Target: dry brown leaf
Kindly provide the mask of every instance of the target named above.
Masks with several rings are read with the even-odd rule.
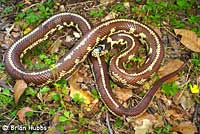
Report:
[[[185,90],[179,100],[179,102],[183,108],[185,110],[189,110],[193,107],[195,103],[193,99],[192,98],[192,97],[189,92],[190,91],[187,91]]]
[[[14,89],[14,98],[16,105],[18,103],[19,99],[24,92],[27,87],[27,83],[23,80],[16,80],[16,82],[13,89]]]
[[[124,101],[128,100],[129,98],[133,96],[133,94],[132,89],[122,88],[119,87],[115,88],[112,90],[113,92],[116,96],[116,98],[120,99],[119,100],[123,102]]]
[[[61,47],[62,41],[61,39],[57,39],[51,46],[48,50],[50,53],[54,53],[58,52],[60,45]]]
[[[116,17],[116,13],[114,12],[110,12],[109,14],[102,19],[102,21],[111,20],[109,19],[114,19]]]
[[[79,94],[79,97],[84,99],[84,103],[88,105],[89,104],[91,104],[94,99],[93,98],[90,92],[88,91],[86,91],[82,90],[80,86],[77,82],[78,78],[79,80],[81,76],[79,76],[77,72],[69,79],[70,90],[69,88],[70,92],[70,97],[75,98],[73,97],[77,94]]]
[[[22,123],[25,123],[25,116],[26,112],[33,112],[33,108],[32,110],[30,107],[25,107],[21,109],[17,112],[17,115],[19,119]]]
[[[140,117],[135,119],[133,125],[135,130],[135,134],[145,134],[150,132],[151,130],[152,132],[152,128],[153,124],[157,123],[157,120],[154,115],[150,114],[146,114],[146,113],[140,116]]]
[[[11,32],[12,36],[15,38],[16,38],[20,37],[20,33],[18,32]]]
[[[177,113],[177,111],[173,109],[171,109],[167,110],[169,109],[165,110],[165,116],[168,117],[172,116],[173,120],[179,119],[183,119],[184,118],[184,114],[182,113]]]
[[[175,33],[178,35],[181,35],[182,36],[181,41],[182,44],[189,49],[196,52],[200,52],[200,39],[195,32],[189,30],[183,29],[175,29]]]
[[[177,132],[181,132],[183,134],[195,134],[197,132],[197,128],[192,122],[186,121],[188,122],[182,122],[178,125],[174,127],[173,128],[172,130]]]
[[[161,78],[166,75],[167,75],[175,71],[180,68],[183,64],[183,61],[182,61],[178,59],[174,59],[172,60],[171,60],[164,66],[160,68],[158,72],[158,76]],[[172,78],[168,80],[167,81],[167,82],[171,82],[177,79],[177,76],[176,76]]]

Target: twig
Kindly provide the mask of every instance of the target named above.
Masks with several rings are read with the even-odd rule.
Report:
[[[4,81],[0,80],[0,87],[6,88],[10,89],[10,87],[6,85]]]
[[[110,125],[109,117],[109,113],[107,109],[106,114],[106,122],[109,132],[109,134],[113,134],[113,131]]]
[[[82,5],[90,3],[93,3],[95,1],[84,1],[86,2],[81,2],[67,5],[64,7],[72,7],[73,5],[73,7],[78,5]]]
[[[9,127],[11,123],[12,125],[12,122],[16,119],[16,115],[9,123],[8,125]]]
[[[193,124],[194,122],[197,126],[198,132],[198,134],[200,134],[200,128],[198,126],[198,113],[199,105],[200,104],[196,103],[195,109],[193,117]]]
[[[164,28],[164,30],[165,30],[176,39],[177,39],[177,36],[173,33],[167,28],[165,26],[160,28]]]

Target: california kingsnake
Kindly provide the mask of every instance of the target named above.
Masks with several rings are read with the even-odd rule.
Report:
[[[130,87],[134,87],[135,84],[140,84],[148,77],[157,71],[161,63],[164,56],[164,48],[158,36],[152,29],[145,25],[134,20],[124,19],[119,19],[109,20],[100,24],[93,28],[92,28],[88,21],[81,16],[73,13],[61,13],[51,17],[27,35],[20,39],[10,47],[6,53],[5,62],[7,72],[15,79],[24,79],[28,83],[33,83],[38,85],[42,84],[46,84],[53,81],[58,80],[63,77],[69,78],[81,63],[88,57],[91,61],[97,88],[102,99],[105,104],[113,114],[121,116],[123,115],[136,116],[142,113],[148,106],[155,93],[162,83],[182,70],[184,66],[172,73],[162,78],[156,82],[137,106],[130,108],[125,108],[117,102],[110,88],[109,83],[108,69],[103,55],[108,51],[104,49],[104,45],[100,46],[99,43],[104,40],[111,44],[111,49],[114,44],[122,43],[126,43],[126,49],[121,52],[119,56],[115,56],[111,58],[109,72],[111,76],[117,83]],[[27,50],[32,48],[48,38],[48,34],[56,30],[56,28],[62,28],[62,26],[74,26],[79,29],[83,36],[70,50],[64,57],[58,60],[53,67],[47,69],[35,71],[25,69],[20,60],[21,58]],[[124,67],[123,63],[127,58],[129,59],[134,56],[141,42],[146,42],[149,46],[149,55],[143,66],[136,70],[129,70]],[[57,75],[53,74],[56,69]]]

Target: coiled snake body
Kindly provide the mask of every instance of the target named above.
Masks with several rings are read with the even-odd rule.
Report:
[[[143,98],[137,106],[129,108],[125,108],[117,102],[110,88],[108,72],[109,72],[114,81],[122,85],[129,87],[136,87],[133,85],[139,85],[148,77],[157,71],[162,61],[164,54],[164,48],[157,34],[149,27],[137,21],[126,19],[116,19],[107,21],[100,24],[93,28],[91,26],[82,16],[71,13],[61,13],[51,17],[27,35],[20,39],[10,47],[6,53],[5,62],[7,72],[15,79],[24,79],[28,83],[34,83],[38,85],[42,84],[46,84],[64,77],[69,78],[81,63],[88,57],[90,58],[92,68],[96,82],[96,85],[102,100],[112,113],[120,116],[124,115],[131,116],[136,116],[142,113],[146,109],[157,90],[163,82],[176,74],[183,69],[183,66],[176,71],[162,78],[156,82]],[[21,57],[25,54],[27,50],[32,48],[48,38],[48,35],[57,29],[62,28],[62,26],[74,26],[79,29],[83,36],[64,57],[58,60],[53,67],[47,69],[35,71],[26,69],[24,67],[20,61]],[[126,69],[123,64],[124,61],[134,56],[141,42],[146,42],[148,45],[149,55],[143,66],[141,68],[134,70]],[[105,40],[111,44],[111,49],[115,44],[126,43],[126,48],[117,56],[113,56],[110,61],[110,67],[108,71],[103,55],[108,50],[104,50],[105,45],[98,45],[103,40]],[[54,76],[53,70],[55,70],[58,74]]]

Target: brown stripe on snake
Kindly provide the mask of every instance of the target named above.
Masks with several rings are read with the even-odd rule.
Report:
[[[10,47],[6,53],[5,62],[7,72],[15,79],[24,79],[28,83],[41,84],[45,84],[59,79],[63,77],[69,78],[72,74],[78,67],[88,56],[92,51],[92,59],[95,79],[101,81],[96,81],[99,93],[105,103],[111,111],[117,115],[136,115],[140,113],[140,111],[144,111],[147,107],[158,86],[156,85],[150,90],[144,98],[139,104],[136,109],[141,109],[138,111],[133,108],[128,110],[121,107],[116,100],[109,89],[109,85],[106,67],[105,63],[100,59],[104,56],[100,56],[104,51],[98,53],[98,45],[103,39],[107,39],[107,43],[115,44],[114,38],[115,34],[120,33],[116,36],[120,36],[123,38],[129,38],[131,41],[131,50],[124,51],[117,57],[113,57],[111,60],[111,66],[109,71],[113,79],[119,83],[131,87],[135,84],[140,83],[146,78],[157,71],[163,58],[164,54],[164,49],[162,44],[158,36],[152,29],[145,25],[139,22],[133,20],[125,19],[116,19],[107,21],[100,24],[91,29],[89,22],[81,16],[76,14],[70,13],[61,13],[51,17],[43,23],[30,33],[19,40]],[[52,29],[52,31],[61,25],[69,25],[78,26],[83,36],[70,50],[63,58],[59,59],[53,67],[41,70],[33,71],[35,70],[29,70],[25,68],[20,61],[20,59],[23,55],[27,49],[30,49],[36,45],[38,45],[42,40],[47,38],[46,37]],[[140,42],[147,42],[150,50],[149,55],[150,55],[145,64],[139,69],[133,72],[125,69],[121,64],[125,58],[129,57],[133,55],[137,49],[137,47]],[[159,86],[167,77],[163,79],[158,84]],[[120,39],[115,42],[121,42]],[[54,72],[58,73],[56,76]],[[133,54],[130,53],[132,50]]]

